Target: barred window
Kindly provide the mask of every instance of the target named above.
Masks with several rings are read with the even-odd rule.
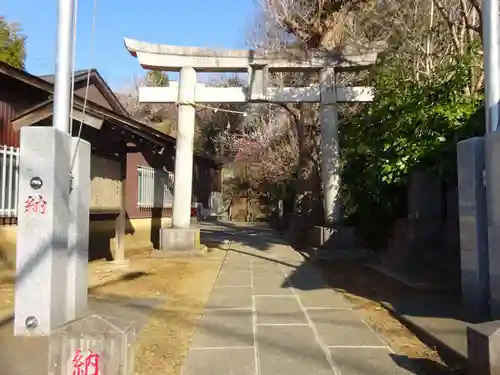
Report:
[[[137,206],[140,208],[161,208],[170,206],[173,201],[174,181],[174,177],[173,173],[150,167],[140,165],[138,168],[138,187]]]

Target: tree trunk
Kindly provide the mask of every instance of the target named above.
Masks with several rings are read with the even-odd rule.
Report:
[[[300,245],[308,237],[303,234],[313,227],[321,216],[322,201],[321,182],[318,167],[319,154],[318,151],[318,124],[315,113],[315,109],[310,109],[300,105],[295,119],[295,123],[297,130],[299,145],[299,161],[297,167],[297,177],[294,183],[295,196],[294,211],[286,236],[290,242]]]

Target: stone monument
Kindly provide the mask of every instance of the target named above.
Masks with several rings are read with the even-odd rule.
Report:
[[[486,193],[487,222],[488,228],[489,270],[490,296],[491,300],[490,309],[491,316],[495,319],[500,318],[500,169],[496,166],[500,157],[500,133],[496,131],[485,134],[485,171]]]
[[[480,137],[475,137],[457,143],[457,161],[459,204],[459,211],[462,295],[463,306],[467,314],[471,318],[481,319],[487,316],[489,312],[489,276],[488,239],[486,209],[486,195],[483,175],[485,164],[484,139]]]
[[[500,374],[500,321],[493,321],[474,325],[467,328],[467,342],[468,374],[493,375],[497,375]]]
[[[436,272],[440,270],[438,266],[444,253],[444,239],[442,234],[443,228],[442,218],[443,214],[443,191],[440,176],[436,173],[425,171],[416,171],[410,174],[408,192],[408,200],[407,204],[408,216],[408,231],[409,251],[407,263],[407,270],[411,272],[428,271]]]

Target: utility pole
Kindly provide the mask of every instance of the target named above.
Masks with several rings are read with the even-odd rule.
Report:
[[[500,115],[500,63],[499,40],[499,5],[498,0],[484,0],[482,12],[483,26],[484,60],[485,90],[486,131],[486,133],[498,130]]]
[[[57,48],[56,57],[54,99],[53,126],[61,131],[70,132],[70,120],[71,110],[70,106],[71,100],[71,85],[73,53],[74,15],[75,0],[58,0]]]
[[[65,290],[57,291],[65,296],[58,302],[66,305],[56,307],[64,313],[59,321],[65,322],[75,320],[87,311],[87,294],[88,282],[87,278],[88,258],[90,190],[90,169],[91,147],[89,142],[72,136],[73,109],[71,105],[73,93],[72,80],[74,67],[73,63],[74,59],[75,7],[75,0],[58,0],[57,46],[54,99],[53,128],[67,136],[68,145],[67,154],[60,150],[64,170],[70,172],[66,174],[67,181],[62,181],[58,187],[58,179],[54,181],[57,188],[61,190],[66,189],[63,199],[68,202],[68,221],[65,227],[66,232],[65,257],[63,265],[66,269],[65,275],[66,279],[65,287],[57,286]],[[60,175],[59,179],[64,179],[64,174]]]

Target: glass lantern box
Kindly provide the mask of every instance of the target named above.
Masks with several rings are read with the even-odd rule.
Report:
[[[57,329],[49,337],[49,375],[134,375],[134,344],[136,333],[135,324],[124,320],[94,315],[70,322]]]

